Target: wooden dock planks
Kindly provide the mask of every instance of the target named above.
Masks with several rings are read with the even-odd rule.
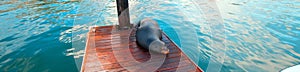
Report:
[[[142,63],[148,61],[151,57],[149,52],[146,50],[139,47],[136,43],[135,33],[135,29],[119,31],[114,30],[115,26],[104,26],[100,27],[93,27],[88,34],[87,43],[84,58],[81,69],[81,72],[103,72],[101,71],[108,72],[126,72],[131,71],[125,68],[128,67],[132,67],[136,66],[133,62],[137,61]],[[162,65],[157,69],[154,71],[161,72],[176,72],[174,71],[183,72],[181,71],[188,72],[202,72],[202,70],[187,57],[169,38],[164,34],[162,39],[170,50],[170,52],[165,58]],[[117,55],[120,54],[125,53],[127,52],[131,53],[131,55],[135,60],[135,61],[126,59],[129,54],[123,55]],[[156,57],[151,58],[153,59],[153,60],[157,60],[160,58]],[[153,61],[149,63],[156,63],[158,62]],[[118,61],[117,59],[116,57],[118,57]],[[149,68],[152,66],[148,66]]]

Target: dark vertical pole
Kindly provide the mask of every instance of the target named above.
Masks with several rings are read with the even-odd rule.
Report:
[[[129,11],[128,0],[116,0],[117,2],[118,17],[119,23],[119,29],[130,29],[131,27],[130,22]]]

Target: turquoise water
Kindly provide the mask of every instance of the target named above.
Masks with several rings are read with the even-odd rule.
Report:
[[[284,1],[274,0],[219,0],[215,1],[211,0],[171,0],[167,1],[147,0],[131,0],[130,5],[131,22],[134,23],[145,17],[150,17],[158,21],[163,31],[167,33],[174,42],[195,62],[204,70],[208,70],[212,67],[221,65],[221,72],[234,71],[257,71],[261,72],[268,71],[278,71],[287,67],[300,64],[300,1],[296,0],[288,0]],[[40,72],[44,71],[59,72],[73,72],[79,70],[82,57],[82,53],[85,43],[85,36],[89,26],[100,26],[117,24],[117,19],[114,0],[110,1],[106,0],[64,1],[64,0],[59,1],[0,1],[0,52],[0,72],[13,71],[11,72],[21,71]],[[221,62],[209,62],[212,60],[217,60]]]

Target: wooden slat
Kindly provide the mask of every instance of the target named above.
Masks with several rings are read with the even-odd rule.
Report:
[[[83,72],[102,71],[115,72],[120,71],[124,72],[128,72],[128,70],[123,66],[128,67],[132,67],[137,65],[131,63],[136,61],[130,61],[123,59],[127,57],[122,57],[120,58],[125,60],[117,60],[115,57],[114,52],[118,52],[123,53],[127,51],[129,51],[124,47],[129,47],[129,50],[131,54],[134,58],[135,60],[139,62],[144,62],[148,61],[151,57],[149,52],[136,44],[135,31],[137,30],[133,29],[125,31],[113,31],[114,27],[115,26],[104,26],[100,27],[93,27],[88,34],[86,50],[83,63],[81,70]],[[166,72],[172,71],[176,71],[177,69],[181,69],[181,71],[196,72],[202,72],[202,70],[187,57],[164,33],[162,39],[166,44],[169,49],[170,49],[170,53],[167,55],[165,60],[163,63],[156,71],[161,72],[168,71]],[[124,43],[123,39],[124,40],[128,40],[128,43]],[[153,58],[153,60],[157,60],[160,58]],[[124,64],[121,67],[120,63]],[[113,39],[120,39],[118,40],[111,40]],[[156,62],[149,62],[152,63],[158,63]],[[114,49],[111,48],[114,47]]]

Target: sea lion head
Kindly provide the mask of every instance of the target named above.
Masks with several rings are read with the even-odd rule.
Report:
[[[155,40],[157,41],[153,41],[150,45],[149,50],[153,52],[164,54],[168,54],[169,53],[169,49],[166,47],[165,43],[159,40]]]

